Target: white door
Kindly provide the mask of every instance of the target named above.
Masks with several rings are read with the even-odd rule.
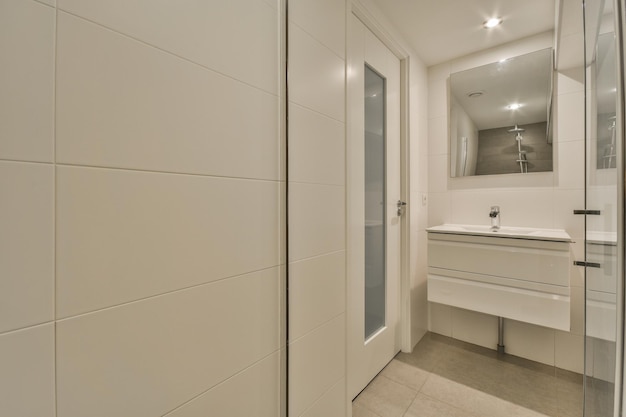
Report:
[[[353,399],[400,350],[400,215],[398,209],[400,192],[400,61],[356,16],[352,17],[348,56],[349,61],[348,76],[348,178],[347,191],[348,249],[348,390]]]

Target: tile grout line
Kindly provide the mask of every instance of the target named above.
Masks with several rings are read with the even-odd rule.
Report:
[[[53,215],[54,219],[53,226],[53,279],[54,283],[53,290],[53,335],[54,339],[53,342],[54,396],[54,415],[59,416],[59,382],[58,371],[59,367],[58,354],[59,350],[58,345],[57,312],[57,294],[58,290],[57,285],[57,251],[58,229],[58,203],[57,199],[58,195],[57,172],[57,152],[56,148],[57,142],[57,103],[58,43],[58,32],[59,14],[57,5],[55,0],[54,12],[55,14],[54,38],[53,43],[53,57],[54,61],[53,72],[53,149],[53,157],[52,161],[53,169]]]
[[[88,311],[74,314],[64,317],[56,318],[56,322],[62,322],[89,315],[133,304],[135,304],[183,292],[188,291],[202,287],[225,282],[232,279],[236,279],[274,269],[278,270],[283,264],[277,264],[275,265],[266,267],[256,270],[250,271],[235,275],[220,278],[212,281],[195,284],[186,287],[169,290],[165,292],[146,296],[140,298],[122,302]]]
[[[57,13],[60,11],[68,16],[78,19],[109,31],[113,33],[153,49],[180,60],[196,66],[202,69],[218,75],[222,77],[249,87],[279,99],[277,92],[272,92],[263,87],[258,86],[244,80],[236,78],[221,71],[207,66],[201,63],[173,52],[144,40],[108,26],[107,25],[83,16],[69,10],[63,9],[59,9],[57,5]]]

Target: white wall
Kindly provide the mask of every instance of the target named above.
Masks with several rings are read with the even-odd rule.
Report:
[[[0,230],[0,416],[160,416],[185,417],[213,415],[274,417],[280,415],[281,305],[281,190],[283,186],[282,154],[280,42],[282,21],[279,1],[177,2],[139,0],[0,0]]]
[[[288,193],[289,211],[289,416],[346,416],[346,308],[345,169],[346,0],[289,0],[289,45],[289,189]]]
[[[582,68],[556,74],[556,94],[554,152],[555,156],[554,173],[541,173],[522,175],[501,175],[482,177],[450,178],[448,161],[449,155],[447,128],[447,80],[451,73],[540,49],[553,46],[553,33],[545,33],[500,47],[467,56],[429,68],[429,207],[428,224],[432,226],[444,223],[489,224],[488,212],[491,205],[501,206],[503,225],[566,229],[576,243],[572,244],[572,259],[583,259],[584,216],[574,216],[572,211],[584,206],[584,93]],[[572,265],[570,278],[571,290],[571,332],[564,332],[507,320],[505,324],[505,345],[508,353],[577,372],[583,372],[583,269]],[[494,349],[497,342],[497,318],[430,303],[430,329],[435,332]]]
[[[409,144],[410,214],[410,242],[408,250],[410,266],[409,270],[411,291],[410,296],[411,307],[410,316],[411,331],[409,344],[412,348],[419,342],[428,329],[427,276],[427,234],[426,229],[428,225],[428,160],[429,156],[428,147],[429,128],[428,121],[428,84],[427,69],[419,57],[409,48],[405,46],[409,53],[410,66],[409,81]]]
[[[289,302],[290,377],[289,398],[290,416],[332,416],[349,415],[351,409],[347,406],[345,347],[346,340],[345,161],[346,20],[351,12],[351,2],[342,0],[290,0],[289,5],[289,203],[290,214],[289,233]],[[410,108],[410,221],[411,331],[409,343],[415,345],[427,330],[426,275],[426,247],[427,207],[420,204],[427,191],[427,79],[426,68],[415,54],[410,54],[409,94]],[[367,2],[362,2],[398,43],[402,41],[375,6]]]

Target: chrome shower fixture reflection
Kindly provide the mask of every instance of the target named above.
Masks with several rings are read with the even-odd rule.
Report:
[[[528,161],[526,151],[521,149],[521,143],[523,138],[521,133],[525,131],[525,129],[521,128],[516,124],[514,128],[508,130],[508,132],[514,133],[516,134],[515,139],[517,141],[518,153],[518,157],[516,161],[520,166],[520,173],[528,173]]]

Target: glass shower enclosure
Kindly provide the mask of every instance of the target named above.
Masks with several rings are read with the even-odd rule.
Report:
[[[585,339],[584,417],[612,417],[622,415],[622,395],[624,267],[624,195],[623,118],[622,50],[619,18],[624,0],[584,0],[584,12],[586,111],[585,258]]]

